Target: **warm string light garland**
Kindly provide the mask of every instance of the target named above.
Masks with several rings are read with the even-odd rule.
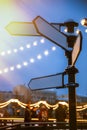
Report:
[[[30,104],[30,107],[40,107],[40,104],[44,104],[49,110],[51,108],[55,109],[59,106],[57,105],[60,104],[68,106],[69,105],[65,102],[59,102],[54,105],[51,105],[49,104],[45,101],[39,101],[33,104]],[[8,105],[13,102],[16,103],[18,103],[18,105],[24,108],[25,108],[27,104],[26,104],[22,102],[17,99],[11,99],[3,103],[0,103],[0,108],[6,107]]]
[[[52,108],[54,110],[58,108],[59,104],[64,105],[68,108],[69,108],[68,103],[64,102],[61,102],[61,101],[55,104],[56,105],[51,105],[49,104],[45,101],[39,101],[33,104],[30,104],[30,107],[38,107],[36,108],[40,107],[41,104],[45,105],[48,109]],[[17,104],[23,108],[27,108],[26,107],[27,104],[22,102],[17,99],[11,99],[3,103],[0,103],[0,108],[4,108],[5,107],[11,103],[14,102],[15,103],[19,103]],[[83,110],[87,109],[87,105],[82,105],[84,106],[77,106],[76,109],[78,112]]]

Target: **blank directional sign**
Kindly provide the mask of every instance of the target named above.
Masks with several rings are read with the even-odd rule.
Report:
[[[28,85],[31,89],[32,90],[40,90],[45,89],[56,88],[60,88],[64,86],[64,74],[62,73],[58,73],[60,74],[51,75],[42,77],[36,78],[31,79]]]
[[[22,36],[40,36],[37,32],[35,27],[33,23],[29,22],[13,22],[9,23],[6,27],[6,29],[11,35]]]
[[[59,30],[55,28],[57,27],[51,26],[53,25],[49,23],[41,17],[40,16],[36,17],[33,21],[33,22],[37,30],[37,34],[38,33],[43,36],[49,40],[53,42],[57,45],[61,47],[65,50],[68,50],[67,36],[63,33],[59,31],[57,31]]]
[[[80,31],[75,42],[72,53],[72,67],[74,65],[79,55],[82,48],[82,35]]]

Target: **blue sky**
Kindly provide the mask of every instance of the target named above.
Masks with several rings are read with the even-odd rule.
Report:
[[[37,37],[31,36],[33,37],[25,36],[13,36],[9,34],[5,27],[11,22],[13,21],[22,22],[31,22],[35,17],[40,16],[50,23],[62,23],[70,19],[72,19],[77,22],[79,23],[79,25],[77,29],[81,30],[83,36],[82,49],[82,50],[75,65],[79,72],[76,76],[76,82],[79,83],[79,87],[76,89],[76,93],[79,95],[87,96],[87,57],[87,43],[86,45],[87,38],[86,27],[83,27],[80,22],[84,17],[87,17],[87,4],[86,0],[34,0],[0,0],[0,53],[0,60],[1,58],[0,67],[0,90],[3,91],[12,91],[14,87],[21,84],[25,84],[27,85],[29,81],[33,78],[45,76],[54,74],[62,72],[66,69],[68,63],[67,62],[67,57],[66,59],[64,50],[50,41],[42,37]],[[57,90],[59,95],[60,94],[67,93],[67,89],[63,89],[61,90]],[[52,49],[53,47],[57,48],[53,51]],[[36,57],[38,57],[39,54],[40,59]],[[18,68],[19,65],[19,70]]]

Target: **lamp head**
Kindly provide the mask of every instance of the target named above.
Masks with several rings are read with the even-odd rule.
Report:
[[[78,25],[78,23],[74,21],[71,19],[69,20],[65,22],[64,21],[64,26],[68,27],[67,28],[67,32],[72,33],[74,33],[74,27],[77,27]]]
[[[81,21],[81,25],[87,27],[87,18],[83,18]]]

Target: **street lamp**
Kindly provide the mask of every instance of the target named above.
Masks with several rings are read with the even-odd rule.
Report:
[[[81,21],[81,25],[87,27],[87,18],[83,18]]]

